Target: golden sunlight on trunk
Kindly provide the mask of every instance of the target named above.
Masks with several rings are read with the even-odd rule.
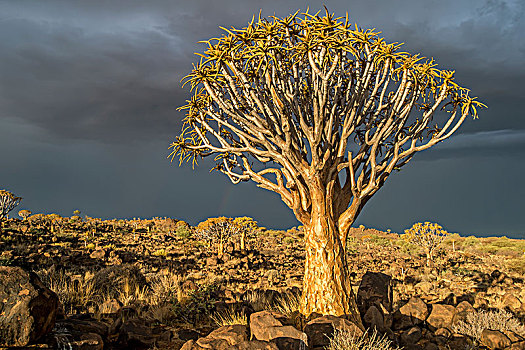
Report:
[[[310,224],[305,226],[305,246],[306,252],[305,271],[303,283],[303,292],[301,300],[301,313],[307,316],[314,312],[325,315],[333,315],[337,316],[348,315],[357,325],[362,326],[355,302],[355,296],[351,288],[343,244],[341,243],[336,221],[327,213],[326,200],[313,202],[312,214]]]

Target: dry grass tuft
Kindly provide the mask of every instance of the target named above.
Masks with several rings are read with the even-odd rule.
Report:
[[[384,335],[380,336],[375,329],[371,335],[365,334],[361,336],[356,336],[353,332],[346,330],[342,330],[336,329],[333,335],[330,339],[330,343],[326,350],[383,350],[400,349],[397,347],[393,347],[391,341]]]
[[[511,331],[525,338],[525,327],[510,313],[503,310],[495,311],[485,311],[481,310],[481,311],[474,312],[467,315],[466,322],[460,321],[455,325],[453,327],[453,331],[460,334],[466,335],[480,342],[482,332],[486,329],[502,331]]]
[[[118,294],[117,299],[123,306],[127,306],[138,303],[148,303],[150,298],[150,293],[149,289],[145,286],[141,287],[130,282],[128,278],[125,278],[122,286],[122,290],[120,290]]]
[[[183,277],[175,272],[171,271],[167,271],[166,273],[158,275],[150,282],[151,288],[151,296],[150,301],[152,305],[159,305],[168,302],[176,301],[180,303],[187,298],[187,296],[182,287]]]
[[[299,310],[300,306],[300,296],[291,293],[287,293],[279,296],[272,305],[268,305],[268,309],[278,312],[284,315],[289,317],[291,315],[295,312]]]
[[[225,311],[225,312],[212,315],[211,318],[215,323],[219,327],[231,325],[248,325],[248,319],[247,315],[241,312],[236,312],[234,309],[230,308]]]
[[[66,313],[73,313],[73,310],[86,310],[89,304],[92,303],[95,295],[95,290],[93,280],[93,275],[90,271],[82,275],[72,277],[63,271],[45,270],[41,270],[36,272],[37,274],[45,285],[57,294],[59,300],[62,304]]]
[[[172,305],[168,304],[162,305],[157,305],[151,308],[146,314],[146,318],[150,320],[158,322],[162,324],[168,324],[175,318],[175,314]]]

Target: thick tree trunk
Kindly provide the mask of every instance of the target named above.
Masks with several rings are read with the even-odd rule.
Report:
[[[355,300],[355,296],[351,287],[347,266],[344,246],[341,241],[336,220],[332,218],[325,198],[318,198],[312,204],[311,220],[309,225],[305,225],[305,248],[306,252],[305,271],[303,283],[303,291],[301,303],[301,313],[307,316],[314,312],[321,314],[338,316],[349,315],[352,320],[362,327]]]

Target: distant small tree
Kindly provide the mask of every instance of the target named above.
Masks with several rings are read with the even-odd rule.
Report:
[[[449,234],[447,231],[442,228],[439,224],[435,223],[426,222],[424,223],[416,223],[409,229],[405,230],[405,238],[412,243],[422,247],[425,250],[427,262],[427,266],[430,266],[430,261],[432,261],[435,250],[439,247],[444,240]]]
[[[196,229],[196,234],[197,238],[208,242],[209,245],[216,244],[217,246],[217,254],[220,258],[224,253],[224,247],[231,237],[239,233],[239,227],[235,225],[233,219],[224,217],[219,217],[215,218],[210,218],[198,225]]]
[[[233,220],[233,222],[237,227],[237,229],[240,233],[240,247],[241,251],[246,250],[246,241],[248,236],[259,229],[256,221],[249,217],[238,217]]]
[[[0,190],[0,219],[2,219],[6,218],[9,212],[19,205],[19,204],[22,199],[22,197],[18,197],[16,196],[12,193],[6,190]]]
[[[32,213],[31,211],[23,209],[18,212],[18,215],[25,221]]]
[[[48,224],[49,229],[52,234],[60,232],[60,230],[62,222],[62,217],[57,214],[54,213],[46,215],[46,220]]]

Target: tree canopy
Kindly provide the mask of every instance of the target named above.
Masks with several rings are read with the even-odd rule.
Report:
[[[336,17],[326,11],[325,15],[304,13],[301,17],[298,12],[287,17],[253,18],[245,29],[225,29],[225,35],[205,42],[208,46],[190,74],[184,78],[186,84],[190,84],[193,96],[182,109],[187,110],[182,133],[172,144],[172,157],[195,162],[201,157],[215,155],[216,169],[224,173],[235,183],[252,179],[261,187],[277,192],[303,223],[307,221],[310,204],[308,178],[320,176],[328,183],[337,179],[339,172],[346,171],[345,185],[334,186],[334,195],[342,200],[338,211],[342,214],[347,210],[351,198],[365,200],[375,193],[393,170],[405,165],[416,152],[431,147],[454,133],[468,115],[477,117],[477,109],[484,106],[454,81],[454,71],[438,69],[434,60],[402,51],[400,43],[388,43],[373,29],[363,29],[351,23],[348,18]],[[257,170],[252,160],[273,164]],[[442,123],[432,116],[441,111]]]

